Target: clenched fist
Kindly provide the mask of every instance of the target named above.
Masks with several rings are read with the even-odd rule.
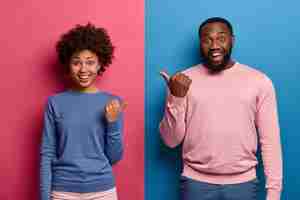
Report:
[[[108,122],[115,122],[120,114],[125,108],[127,104],[116,99],[113,99],[106,104],[105,109],[105,115]]]
[[[172,95],[178,97],[182,97],[186,96],[187,93],[192,82],[192,81],[189,77],[182,73],[177,73],[174,75],[170,77],[166,72],[162,71],[161,70],[160,75],[163,77],[167,84]]]

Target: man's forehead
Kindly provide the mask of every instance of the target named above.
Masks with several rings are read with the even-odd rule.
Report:
[[[206,24],[202,29],[201,34],[205,34],[204,35],[212,33],[226,33],[224,34],[229,33],[230,35],[230,31],[228,27],[225,23],[219,22],[213,22]]]

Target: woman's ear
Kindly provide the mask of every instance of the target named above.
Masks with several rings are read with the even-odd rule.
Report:
[[[100,76],[104,73],[101,71],[101,66],[99,65],[97,65],[97,75],[101,75]]]

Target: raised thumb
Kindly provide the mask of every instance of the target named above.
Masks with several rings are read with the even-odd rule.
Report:
[[[166,71],[160,71],[160,75],[163,77],[167,84],[168,84],[170,77]]]

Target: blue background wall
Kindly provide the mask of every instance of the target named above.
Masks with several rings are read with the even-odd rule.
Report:
[[[258,0],[246,1],[211,1],[191,0],[187,1],[173,0],[146,0],[146,121],[145,156],[146,176],[145,184],[146,194],[146,200],[178,200],[179,185],[178,180],[181,171],[180,148],[173,150],[166,147],[159,138],[158,125],[163,113],[165,86],[158,72],[164,68],[171,74],[200,62],[197,31],[199,24],[208,17],[221,16],[229,19],[233,25],[236,37],[236,41],[232,56],[241,63],[247,64],[264,72],[272,79],[277,91],[284,163],[284,191],[282,196],[283,200],[297,199],[300,194],[300,166],[298,157],[300,152],[299,144],[300,140],[299,126],[300,122],[300,75],[300,14],[299,10],[300,2],[287,0],[287,1]],[[258,170],[261,181],[261,188],[265,188],[261,165]],[[264,195],[262,190],[259,197],[262,200]]]

